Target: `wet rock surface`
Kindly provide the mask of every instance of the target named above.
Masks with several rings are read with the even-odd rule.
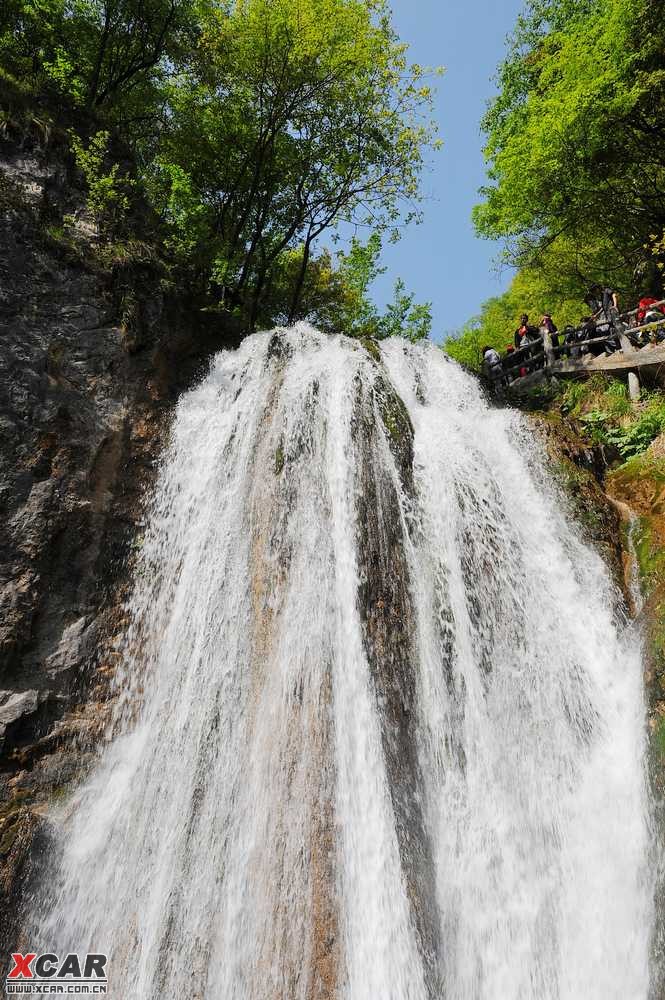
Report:
[[[374,408],[365,397],[363,386],[358,386],[355,433],[357,480],[358,567],[360,583],[357,603],[362,617],[364,645],[382,718],[382,740],[387,766],[401,859],[431,996],[438,995],[441,987],[437,973],[443,948],[436,922],[435,875],[431,843],[426,832],[422,806],[423,782],[417,751],[416,663],[413,639],[415,616],[410,593],[410,577],[405,555],[405,525],[402,519],[397,485],[377,460],[380,419],[394,457],[401,486],[407,496],[413,496],[413,426],[403,402],[382,374],[373,382]]]
[[[572,512],[578,521],[586,540],[591,542],[604,559],[610,570],[618,590],[626,596],[623,558],[624,554],[621,516],[606,494],[604,479],[608,463],[602,446],[591,446],[580,437],[571,423],[554,413],[539,415],[530,415],[529,419],[536,434],[541,438],[552,463],[551,470],[571,502]]]
[[[41,826],[38,815],[53,796],[86,767],[89,754],[104,725],[108,686],[116,660],[115,640],[123,625],[123,604],[132,552],[140,529],[143,503],[177,393],[205,366],[206,355],[227,342],[217,322],[202,326],[164,301],[155,272],[138,271],[133,276],[100,267],[94,231],[87,235],[80,188],[63,142],[45,148],[26,137],[5,137],[0,149],[0,585],[0,954],[3,962],[17,925],[18,900],[34,864],[30,845]],[[75,250],[53,237],[51,223],[67,213],[81,214]],[[129,284],[133,284],[133,321],[129,322],[121,299]]]

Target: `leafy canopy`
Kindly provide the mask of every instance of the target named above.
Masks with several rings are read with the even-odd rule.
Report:
[[[105,149],[111,159],[109,135],[120,137],[131,149],[140,182],[160,223],[163,243],[175,266],[186,272],[199,294],[245,317],[250,328],[279,314],[292,321],[302,314],[311,268],[326,269],[317,241],[343,224],[394,237],[404,222],[419,218],[420,178],[428,151],[438,146],[426,70],[407,60],[407,47],[395,34],[386,0],[8,0],[0,15],[0,64],[8,71],[89,114],[90,134],[80,137],[75,153],[87,179],[85,163]],[[425,318],[400,286],[389,322],[423,325]],[[113,201],[115,175],[112,162],[95,162],[93,204],[103,189]]]
[[[661,234],[665,225],[665,66],[663,59],[665,28],[657,6],[647,0],[531,0],[517,26],[509,54],[499,73],[500,92],[484,118],[489,183],[482,191],[484,200],[474,214],[480,234],[508,241],[508,257],[518,265],[540,262],[548,247],[558,247],[561,266],[578,281],[601,280],[628,289],[643,279],[653,261],[654,234]]]
[[[508,293],[483,305],[480,315],[446,345],[452,354],[475,366],[484,342],[501,349],[507,344],[524,310],[539,319],[544,309],[552,312],[559,327],[580,320],[584,291],[595,281],[615,287],[627,308],[645,290],[661,298],[665,221],[665,28],[660,5],[648,0],[530,0],[519,19],[498,76],[499,91],[483,118],[488,181],[473,215],[478,233],[504,242],[506,260],[519,270]]]

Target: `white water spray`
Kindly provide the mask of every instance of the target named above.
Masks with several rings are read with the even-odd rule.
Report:
[[[516,414],[488,410],[474,382],[435,348],[387,341],[378,363],[356,343],[301,327],[250,337],[238,352],[218,355],[205,382],[181,399],[159,477],[137,573],[120,687],[123,693],[117,734],[63,816],[54,891],[35,904],[35,936],[49,951],[108,951],[111,996],[123,1000],[186,996],[219,1000],[648,1000],[649,948],[653,920],[641,659],[638,640],[612,614],[615,595],[600,559],[576,537],[526,426]]]

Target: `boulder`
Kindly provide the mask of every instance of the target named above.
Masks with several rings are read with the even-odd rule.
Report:
[[[37,690],[29,690],[21,692],[10,692],[6,691],[0,692],[0,748],[4,749],[5,740],[12,735],[15,731],[20,730],[25,723],[38,712],[42,698]]]
[[[54,679],[65,674],[77,673],[83,668],[93,655],[97,636],[97,628],[95,620],[89,625],[85,616],[75,621],[64,630],[56,651],[46,659],[45,666],[46,672],[50,679]]]

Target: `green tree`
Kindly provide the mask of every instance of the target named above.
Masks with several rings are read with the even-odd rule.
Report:
[[[366,225],[385,231],[414,216],[425,149],[436,142],[430,117],[431,95],[421,68],[407,65],[404,45],[396,38],[382,0],[241,0],[226,17],[215,10],[205,20],[196,57],[189,70],[174,77],[169,87],[167,127],[160,133],[156,155],[144,157],[152,164],[151,191],[176,235],[197,253],[202,273],[214,271],[225,301],[245,309],[253,326],[262,313],[285,250],[301,246],[300,270],[295,277],[288,317],[297,317],[312,251],[320,235],[343,222]],[[187,189],[188,208],[184,211],[171,182],[176,168],[180,190]]]
[[[406,291],[405,283],[399,277],[395,282],[392,301],[388,304],[385,315],[381,318],[379,328],[380,339],[392,336],[401,336],[413,342],[427,338],[431,332],[432,318],[431,303],[416,303],[414,294]]]
[[[134,160],[137,181],[150,204],[173,270],[186,273],[191,291],[243,316],[249,329],[277,314],[290,322],[319,308],[307,303],[314,294],[322,309],[325,295],[348,303],[355,293],[317,243],[344,224],[394,236],[403,222],[419,218],[420,178],[427,152],[437,145],[426,69],[407,63],[407,48],[393,30],[387,0],[9,0],[0,12],[0,66],[33,90],[47,95],[77,121],[75,155],[88,182],[90,206],[102,197],[121,208],[118,180],[132,171],[109,164],[94,136],[109,135],[109,148]],[[393,327],[405,322],[414,335],[426,326],[426,313],[399,287],[394,305]]]
[[[380,265],[381,239],[379,233],[375,232],[370,237],[366,244],[353,237],[348,252],[339,254],[339,271],[343,285],[347,292],[342,320],[345,330],[350,336],[363,337],[377,337],[380,333],[380,319],[378,311],[370,296],[371,284],[387,270]]]
[[[381,241],[379,233],[373,233],[365,244],[353,238],[347,252],[338,252],[335,259],[327,248],[310,260],[302,290],[298,315],[294,318],[310,321],[325,332],[346,334],[353,337],[383,339],[390,336],[400,336],[415,341],[427,337],[431,330],[431,305],[414,303],[415,295],[407,292],[401,278],[396,281],[393,301],[388,304],[385,313],[381,314],[371,297],[371,284],[387,270],[380,265]],[[260,318],[267,323],[274,321],[285,323],[291,320],[290,305],[293,287],[302,265],[303,247],[284,252],[280,259],[271,288],[271,298],[263,302],[267,313]]]
[[[5,67],[20,78],[31,82],[37,90],[48,85],[77,104],[115,114],[116,118],[138,116],[144,119],[148,111],[155,111],[158,83],[185,58],[193,45],[200,9],[196,0],[10,0],[0,15],[0,59]]]
[[[370,290],[374,281],[387,270],[379,264],[382,249],[380,233],[374,232],[365,245],[354,237],[348,252],[339,254],[338,274],[344,294],[339,316],[341,323],[340,331],[350,336],[383,339],[392,336],[401,336],[414,341],[426,338],[431,331],[431,303],[418,304],[414,302],[415,294],[407,292],[401,277],[395,281],[392,300],[388,303],[385,313],[381,314],[371,298]]]
[[[480,234],[506,239],[509,260],[519,265],[540,265],[553,250],[566,277],[581,284],[594,278],[628,290],[657,274],[653,264],[654,236],[665,228],[665,64],[663,60],[665,29],[658,5],[645,0],[532,0],[518,22],[511,49],[499,73],[500,92],[484,117],[489,183],[483,190],[484,202],[474,212]]]

